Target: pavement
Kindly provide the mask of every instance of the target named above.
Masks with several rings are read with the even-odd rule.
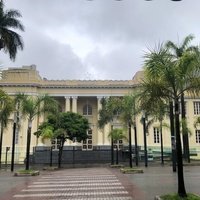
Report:
[[[49,199],[60,200],[153,200],[156,195],[172,192],[177,192],[177,174],[172,172],[172,168],[169,166],[149,166],[148,168],[140,167],[144,170],[144,174],[123,174],[117,169],[105,167],[81,168],[64,169],[55,171],[41,171],[41,175],[34,177],[14,177],[10,171],[0,170],[0,200],[45,200]],[[200,195],[199,184],[200,186],[200,166],[184,166],[185,183],[187,192],[191,192]]]

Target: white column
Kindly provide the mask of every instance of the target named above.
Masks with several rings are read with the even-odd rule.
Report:
[[[72,112],[77,113],[77,99],[78,97],[77,96],[73,96],[72,99]]]
[[[104,131],[100,130],[102,129],[97,129],[97,145],[103,145],[104,143]],[[101,101],[103,97],[101,96],[97,96],[97,109],[98,113],[97,116],[97,120],[99,120],[99,112],[102,108],[102,106]]]
[[[69,96],[65,96],[65,112],[71,111],[70,110],[70,97]]]

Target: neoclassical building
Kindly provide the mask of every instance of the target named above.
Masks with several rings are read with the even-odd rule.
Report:
[[[34,96],[42,94],[47,94],[55,98],[61,106],[61,112],[70,111],[80,113],[86,117],[89,121],[91,130],[88,133],[88,139],[81,144],[77,144],[82,151],[92,151],[98,149],[110,148],[110,142],[108,135],[111,129],[111,125],[109,124],[102,129],[98,129],[98,112],[101,108],[101,99],[106,97],[115,96],[123,96],[130,93],[133,93],[136,88],[140,85],[140,81],[142,76],[142,72],[136,73],[132,80],[49,80],[40,76],[35,65],[25,66],[19,68],[10,68],[7,70],[2,71],[2,77],[0,81],[0,88],[5,91],[10,95],[13,96],[18,93],[24,93],[28,95]],[[200,158],[200,127],[196,130],[193,125],[196,117],[200,116],[200,98],[192,99],[186,96],[186,111],[188,123],[192,134],[189,136],[190,150],[195,154],[194,158]],[[15,160],[19,162],[23,161],[25,157],[27,126],[27,119],[21,117],[20,122],[20,129],[16,136],[16,153]],[[158,122],[156,122],[148,129],[147,138],[148,151],[155,154],[160,152],[160,135]],[[4,160],[6,147],[11,147],[12,141],[12,132],[13,116],[11,116],[10,122],[4,133],[3,146],[3,158]],[[138,144],[142,150],[144,145],[143,127],[141,121],[141,116],[137,116],[136,119],[138,140]],[[169,128],[164,128],[163,133],[163,139],[165,152],[171,152],[171,137]],[[45,144],[39,140],[39,142],[33,134],[32,136],[31,143],[31,147],[50,145],[47,140]],[[32,132],[36,131],[40,123],[44,120],[44,116],[37,116],[34,120]],[[76,145],[71,141],[67,141],[65,146],[68,147]],[[116,121],[112,123],[114,127],[120,127],[120,121]],[[120,145],[126,146],[128,142],[122,140]],[[134,137],[132,137],[132,144],[134,144]],[[56,148],[56,141],[54,141],[54,148]],[[166,123],[170,120],[166,118]]]

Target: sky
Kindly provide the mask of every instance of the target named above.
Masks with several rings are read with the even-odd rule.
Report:
[[[192,44],[199,44],[200,40],[200,0],[183,0],[179,2],[175,2],[168,0],[155,0],[151,1],[139,0],[124,0],[120,1],[112,0],[22,0],[4,0],[5,5],[5,9],[16,9],[20,11],[22,15],[21,21],[25,27],[25,32],[17,32],[22,36],[24,43],[24,51],[18,51],[15,62],[10,61],[9,56],[2,51],[0,53],[0,64],[3,69],[10,67],[20,67],[35,64],[42,78],[58,80],[68,79],[105,80],[128,80],[132,79],[135,73],[143,68],[144,56],[150,49],[154,49],[156,45],[170,40],[178,44],[189,34],[193,34],[195,37]]]

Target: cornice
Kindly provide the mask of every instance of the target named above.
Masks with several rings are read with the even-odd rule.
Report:
[[[0,86],[7,87],[28,87],[47,88],[78,88],[76,89],[85,88],[111,88],[115,89],[126,88],[133,88],[138,86],[139,85],[132,80],[69,80],[63,81],[41,80],[42,81],[32,83],[18,82],[14,82],[12,83],[0,81]]]

